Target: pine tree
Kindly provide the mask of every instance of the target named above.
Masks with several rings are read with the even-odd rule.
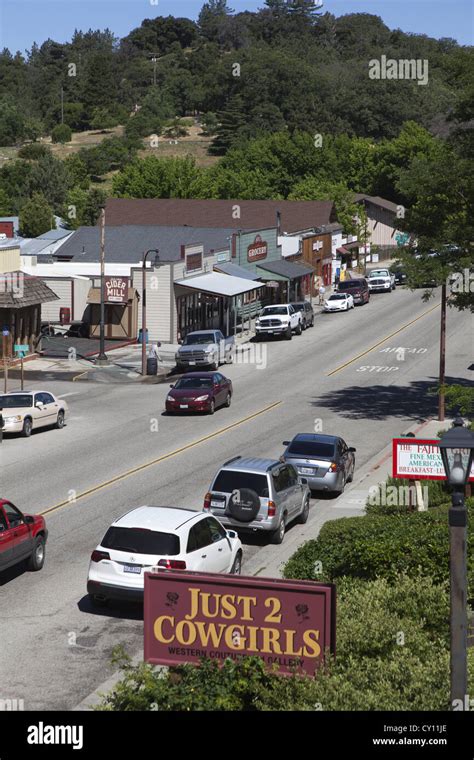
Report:
[[[297,16],[315,22],[317,18],[321,15],[322,3],[320,0],[288,0],[287,7],[288,5],[288,13],[293,16]]]
[[[240,132],[246,123],[246,117],[244,111],[242,97],[238,95],[231,98],[226,109],[218,113],[219,126],[217,128],[216,135],[210,148],[210,153],[214,155],[223,155],[240,139]]]

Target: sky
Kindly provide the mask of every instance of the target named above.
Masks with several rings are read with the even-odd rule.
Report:
[[[171,15],[196,19],[205,0],[0,0],[0,50],[7,46],[12,52],[29,50],[33,42],[40,44],[49,38],[59,42],[69,41],[75,28],[82,30],[110,28],[118,37],[123,37],[146,18]],[[323,9],[337,16],[353,13],[369,13],[381,16],[386,25],[393,30],[399,28],[406,32],[425,34],[434,38],[451,37],[463,45],[474,45],[474,5],[472,0],[325,0]],[[229,5],[237,12],[245,10],[254,11],[264,5],[264,0],[230,0]]]

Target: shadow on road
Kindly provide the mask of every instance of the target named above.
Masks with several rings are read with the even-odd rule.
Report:
[[[85,595],[79,601],[77,605],[79,610],[85,613],[103,617],[132,620],[143,620],[143,603],[126,601],[111,601],[102,607],[93,605],[89,596]]]
[[[432,389],[437,385],[437,378],[433,378],[427,381],[416,381],[407,386],[389,385],[351,386],[329,392],[311,401],[311,405],[318,408],[325,407],[350,419],[369,419],[382,420],[392,417],[410,418],[420,422],[431,416],[436,416],[438,409],[438,396]],[[446,377],[446,385],[456,384],[471,387],[472,381],[462,378]]]

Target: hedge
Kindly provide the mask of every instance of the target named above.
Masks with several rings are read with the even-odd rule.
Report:
[[[410,481],[406,479],[394,478],[389,476],[384,484],[379,484],[369,496],[366,502],[365,509],[366,514],[371,515],[386,515],[407,514],[411,511],[406,498],[406,489],[410,487]],[[447,504],[450,500],[450,488],[442,481],[427,480],[421,482],[422,490],[427,489],[427,504],[428,508],[436,507]],[[396,492],[398,504],[391,503],[394,499],[392,498]]]
[[[447,507],[439,507],[426,512],[419,512],[395,516],[367,516],[343,518],[326,522],[322,527],[318,537],[303,544],[284,566],[284,577],[315,580],[335,580],[343,576],[371,580],[382,578],[393,580],[397,573],[403,572],[412,577],[420,573],[433,579],[434,583],[441,583],[449,578],[449,539]],[[471,549],[468,553],[468,581],[472,596],[474,592],[474,557]],[[473,500],[469,499],[468,539],[472,548],[474,525]]]
[[[119,662],[124,671],[123,677],[109,694],[103,697],[99,710],[209,711],[342,710],[445,710],[449,708],[449,597],[447,584],[435,585],[430,578],[398,575],[393,586],[385,579],[369,582],[346,578],[337,583],[337,658],[328,660],[314,678],[297,676],[280,676],[270,671],[258,657],[245,657],[238,660],[226,660],[221,668],[212,660],[203,660],[199,666],[189,664],[161,671],[145,664],[133,667],[122,652]],[[473,650],[469,650],[470,662],[474,665]],[[474,687],[471,682],[469,694]]]

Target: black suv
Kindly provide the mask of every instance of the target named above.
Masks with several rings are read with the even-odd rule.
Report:
[[[301,319],[302,329],[305,330],[310,327],[314,327],[314,312],[311,303],[308,301],[301,302],[292,302],[291,304],[295,311],[299,311],[301,314]]]
[[[347,293],[353,296],[354,305],[368,303],[370,299],[370,293],[367,281],[365,278],[359,278],[357,279],[345,280],[339,283],[338,288],[338,292]]]

